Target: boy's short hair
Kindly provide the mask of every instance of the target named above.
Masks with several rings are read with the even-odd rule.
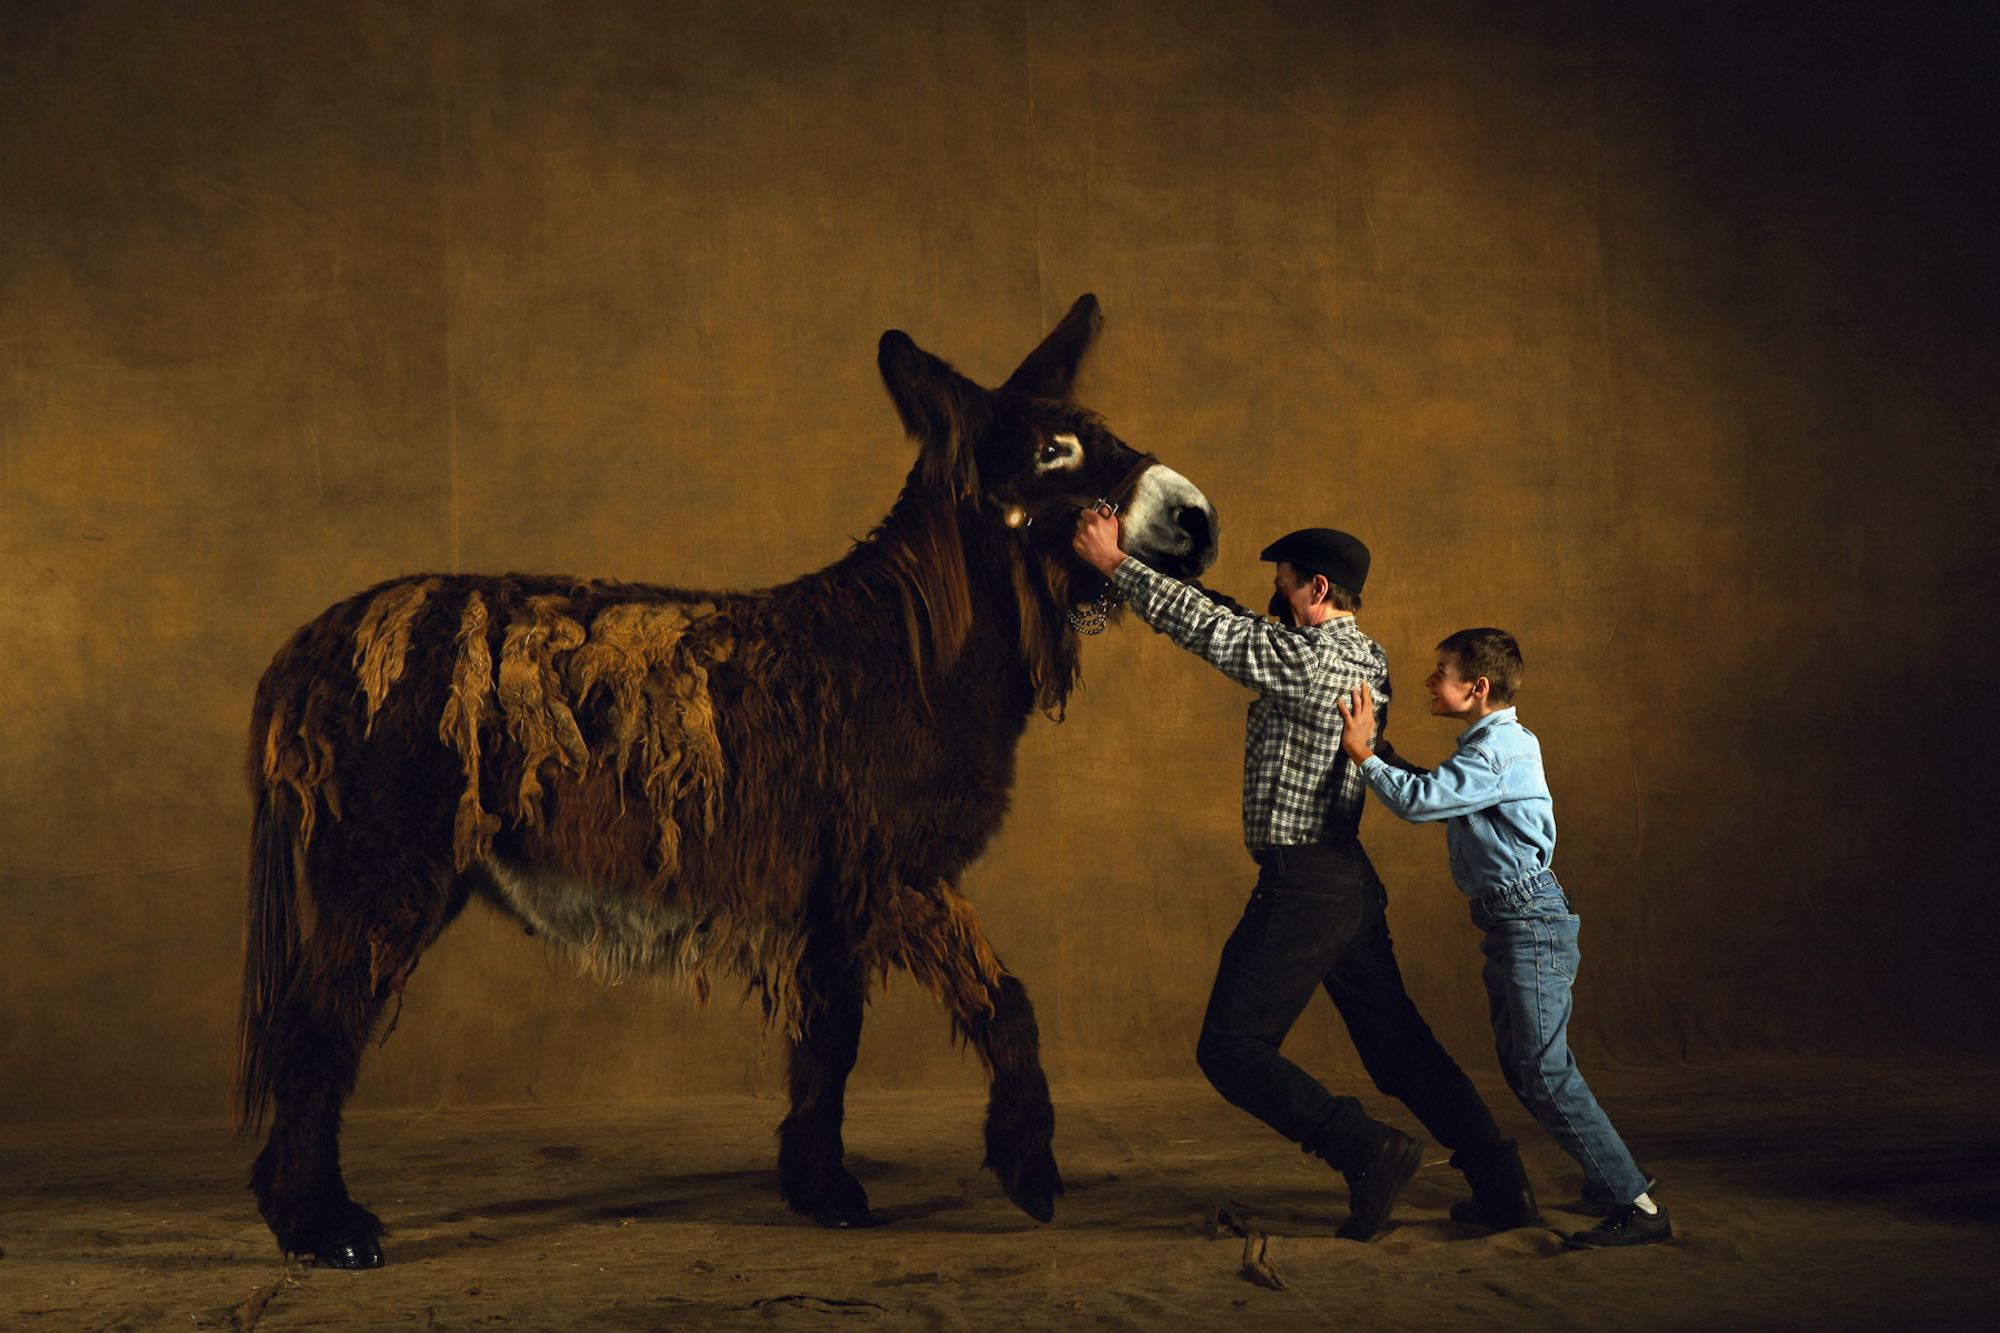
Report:
[[[1363,605],[1360,594],[1340,584],[1321,571],[1289,561],[1300,583],[1307,584],[1315,577],[1325,578],[1328,584],[1327,603],[1337,610],[1357,613]]]
[[[1461,677],[1469,683],[1484,675],[1489,682],[1489,698],[1503,704],[1512,703],[1523,675],[1523,663],[1516,639],[1506,631],[1489,627],[1463,629],[1450,635],[1438,644],[1438,650],[1455,659]]]

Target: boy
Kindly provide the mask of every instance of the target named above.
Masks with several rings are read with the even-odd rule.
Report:
[[[1466,723],[1455,753],[1434,771],[1382,759],[1369,743],[1375,706],[1365,683],[1340,702],[1343,748],[1382,804],[1407,822],[1447,821],[1451,873],[1457,886],[1472,901],[1471,918],[1483,930],[1484,976],[1500,1062],[1510,1089],[1585,1172],[1585,1196],[1613,1205],[1603,1223],[1567,1238],[1569,1248],[1628,1246],[1665,1241],[1673,1235],[1669,1215],[1647,1192],[1653,1186],[1635,1162],[1578,1071],[1566,1043],[1579,923],[1551,869],[1556,827],[1537,738],[1518,723],[1513,702],[1523,669],[1515,638],[1500,629],[1459,630],[1439,644],[1436,669],[1426,681],[1434,714]],[[1450,1210],[1455,1219],[1492,1223],[1477,1197]]]

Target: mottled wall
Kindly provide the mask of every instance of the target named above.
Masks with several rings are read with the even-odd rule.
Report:
[[[1987,20],[1633,18],[1630,5],[1571,3],[1500,21],[1486,4],[495,4],[9,4],[0,14],[0,560],[0,1115],[220,1111],[233,1013],[244,832],[241,740],[256,675],[291,628],[339,596],[401,571],[521,568],[722,586],[761,586],[830,561],[888,507],[909,458],[872,358],[889,326],[994,383],[1080,291],[1098,292],[1110,320],[1080,390],[1124,435],[1202,483],[1225,517],[1219,585],[1260,597],[1262,542],[1295,525],[1348,526],[1376,551],[1364,625],[1389,648],[1405,703],[1391,733],[1416,758],[1442,755],[1452,733],[1418,707],[1431,644],[1466,623],[1512,627],[1531,663],[1523,715],[1545,740],[1564,835],[1558,864],[1587,918],[1578,1046],[1597,1059],[1992,1041],[1990,856],[1969,829],[1994,781],[1983,679],[1994,651],[1992,201],[1973,173],[1991,141]],[[1251,879],[1236,837],[1242,694],[1135,623],[1093,644],[1070,721],[1029,730],[1012,824],[968,882],[1002,951],[1037,994],[1051,1072],[1071,1079],[1184,1073],[1214,957]],[[477,908],[424,961],[393,1039],[363,1073],[364,1105],[607,1099],[776,1086],[780,1064],[747,1010],[643,983],[601,991]],[[1445,876],[1442,837],[1375,814],[1368,821],[1411,987],[1463,1060],[1487,1060],[1473,936]],[[875,1086],[976,1080],[931,1003],[905,980],[878,1000],[856,1079]],[[1290,1047],[1319,1070],[1354,1073],[1357,1062],[1319,1000]]]

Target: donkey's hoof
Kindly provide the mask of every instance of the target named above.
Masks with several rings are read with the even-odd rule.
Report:
[[[380,1240],[384,1228],[375,1214],[349,1201],[340,1201],[319,1212],[315,1224],[309,1223],[295,1230],[293,1242],[283,1246],[288,1252],[335,1269],[356,1270],[380,1268],[384,1263]]]
[[[789,1186],[782,1191],[791,1208],[827,1228],[864,1228],[884,1225],[870,1210],[865,1188],[844,1169],[821,1176],[810,1185]]]
[[[316,1256],[319,1261],[332,1268],[347,1270],[376,1269],[383,1266],[384,1259],[379,1244],[373,1240],[357,1239],[337,1242],[320,1250]]]
[[[1053,1155],[1046,1151],[1023,1163],[1010,1180],[1007,1173],[1002,1173],[1002,1183],[1009,1199],[1039,1223],[1049,1223],[1054,1217],[1054,1199],[1063,1193],[1063,1187]]]
[[[813,1220],[824,1227],[838,1229],[864,1229],[885,1226],[885,1222],[864,1205],[857,1209],[842,1207],[815,1210],[812,1214]]]
[[[1009,1194],[1011,1200],[1038,1223],[1048,1223],[1053,1220],[1055,1209],[1055,1198],[1061,1193],[1060,1182],[1031,1184],[1024,1182],[1022,1186]]]

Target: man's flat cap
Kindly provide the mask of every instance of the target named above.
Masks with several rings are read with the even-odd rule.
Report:
[[[1370,552],[1364,544],[1348,533],[1328,528],[1307,528],[1289,533],[1265,548],[1260,555],[1262,561],[1283,562],[1323,575],[1331,582],[1356,593],[1361,592],[1369,569]]]

